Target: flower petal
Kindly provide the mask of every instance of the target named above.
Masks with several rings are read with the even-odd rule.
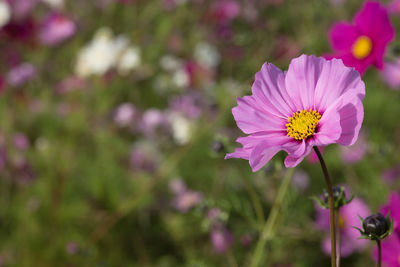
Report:
[[[286,88],[292,100],[296,105],[298,109],[305,109],[314,108],[314,93],[317,82],[320,77],[323,66],[326,61],[324,58],[312,56],[303,55],[299,57],[292,60],[287,71],[285,80]]]
[[[389,18],[388,13],[385,7],[381,3],[369,1],[364,4],[362,8],[357,14],[354,21],[356,25],[361,31],[361,33],[368,36],[381,42],[388,42],[394,38],[394,29],[391,24]]]
[[[334,24],[330,31],[329,35],[331,40],[332,49],[341,51],[342,50],[349,50],[352,48],[353,44],[359,36],[360,34],[356,27],[346,22],[339,22],[335,24]]]
[[[328,108],[322,117],[319,123],[319,131],[314,135],[316,140],[316,145],[326,145],[332,143],[337,143],[348,146],[354,144],[358,137],[359,131],[360,131],[364,115],[362,102],[363,95],[357,90],[353,89],[353,90],[348,91],[339,98],[331,105]]]
[[[314,99],[315,103],[315,107],[320,113],[323,112],[343,94],[349,90],[353,89],[357,90],[358,94],[365,96],[365,86],[361,78],[359,73],[355,70],[351,68],[344,66],[343,62],[339,59],[333,59],[327,61],[325,60],[322,71],[315,88],[315,94]]]

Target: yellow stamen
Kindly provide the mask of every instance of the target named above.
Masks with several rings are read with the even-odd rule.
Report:
[[[371,52],[372,48],[372,43],[370,38],[366,36],[360,36],[354,43],[352,47],[352,52],[354,57],[358,59],[363,59],[367,57]]]
[[[305,139],[314,134],[319,121],[321,117],[320,113],[315,110],[311,109],[309,111],[305,110],[294,112],[292,117],[288,119],[288,123],[286,124],[288,136],[295,138],[297,140],[301,140]]]

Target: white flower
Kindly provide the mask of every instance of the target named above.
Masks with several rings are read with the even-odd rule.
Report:
[[[60,9],[64,7],[64,0],[42,0],[42,2],[48,5],[53,8]]]
[[[115,38],[114,38],[111,30],[107,28],[101,28],[96,33],[92,41],[83,48],[79,53],[77,62],[75,67],[75,71],[78,76],[85,77],[93,74],[96,75],[102,75],[112,68],[116,67],[123,72],[137,66],[140,61],[139,54],[134,49],[136,48],[129,48],[129,39],[125,36],[121,35]]]
[[[117,68],[119,73],[121,74],[125,74],[129,72],[131,70],[139,66],[141,62],[140,51],[139,47],[135,47],[131,46],[123,52],[120,58]]]
[[[179,69],[173,73],[173,77],[172,78],[173,82],[176,86],[181,88],[188,87],[190,83],[190,78],[187,72],[183,69]]]
[[[214,68],[215,67],[219,64],[220,60],[220,55],[218,51],[215,47],[210,44],[206,42],[201,42],[196,45],[194,52],[194,56],[197,62],[198,62],[208,67]]]
[[[178,69],[182,66],[182,61],[174,56],[172,55],[164,55],[160,60],[160,65],[164,70],[169,71],[174,71]]]
[[[10,20],[11,18],[11,9],[8,3],[4,1],[0,1],[0,28],[7,24]]]
[[[187,144],[190,140],[192,132],[192,127],[193,129],[191,122],[183,116],[175,113],[170,116],[171,121],[172,135],[175,141],[178,145],[182,145]]]

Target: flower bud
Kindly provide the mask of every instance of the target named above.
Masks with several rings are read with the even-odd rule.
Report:
[[[340,196],[342,189],[342,188],[338,186],[334,186],[332,189],[333,193],[333,198],[335,203],[336,202]],[[324,202],[328,203],[328,201],[329,195],[327,190],[325,189],[324,188],[323,196]],[[343,191],[343,198],[346,198],[344,190]]]
[[[393,230],[393,220],[390,219],[390,215],[389,212],[385,218],[381,213],[377,213],[369,216],[364,219],[360,218],[363,230],[353,226],[353,227],[359,231],[361,235],[360,239],[368,239],[378,241],[383,239],[391,234]]]
[[[369,235],[373,235],[380,236],[384,234],[389,230],[390,226],[390,221],[389,221],[380,213],[375,214],[371,215],[364,219],[363,224],[363,228],[365,233]]]

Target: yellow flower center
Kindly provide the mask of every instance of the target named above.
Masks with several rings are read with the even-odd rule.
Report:
[[[352,47],[352,52],[354,57],[358,59],[363,59],[369,55],[372,49],[372,43],[370,38],[366,36],[360,36],[354,43]]]
[[[311,109],[308,112],[306,109],[298,112],[292,114],[294,115],[288,119],[288,123],[286,124],[288,136],[295,138],[297,140],[302,140],[307,138],[312,135],[315,131],[319,121],[321,117],[320,113],[315,110]]]

